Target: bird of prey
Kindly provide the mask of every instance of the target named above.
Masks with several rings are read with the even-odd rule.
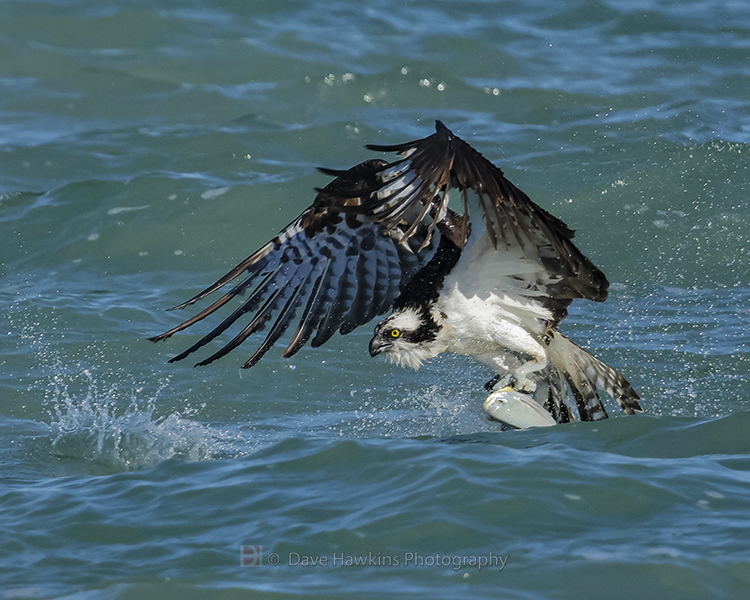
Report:
[[[557,330],[574,298],[602,302],[608,297],[608,279],[573,243],[574,230],[533,202],[504,176],[502,171],[437,120],[434,135],[398,145],[367,145],[370,150],[397,154],[397,160],[369,159],[347,170],[320,169],[334,179],[318,192],[313,204],[267,244],[196,296],[174,308],[180,310],[233,283],[215,302],[173,329],[150,339],[158,342],[205,319],[236,297],[244,297],[240,305],[204,337],[169,362],[182,360],[216,338],[240,320],[249,320],[234,338],[196,365],[206,365],[235,349],[253,334],[267,328],[266,338],[242,367],[253,367],[296,320],[296,325],[281,356],[290,358],[308,342],[316,348],[338,331],[344,335],[392,309],[392,313],[377,324],[369,348],[371,356],[382,355],[396,363],[414,368],[443,352],[472,356],[497,374],[485,387],[489,392],[509,392],[508,398],[520,398],[552,424],[575,420],[597,420],[608,418],[596,388],[611,394],[627,414],[641,411],[637,394],[623,376],[588,353]],[[461,214],[449,207],[451,191],[461,201]]]

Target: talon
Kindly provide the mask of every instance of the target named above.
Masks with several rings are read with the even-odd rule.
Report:
[[[498,375],[485,384],[485,390],[489,392],[502,391],[512,391],[522,393],[533,394],[536,390],[537,386],[534,381],[526,377],[510,374],[502,378]]]
[[[523,376],[517,377],[514,375],[510,377],[509,385],[511,385],[514,390],[519,392],[531,394],[535,391],[537,387],[536,383],[532,380],[528,378]]]
[[[518,392],[532,394],[536,389],[536,383],[532,380],[526,377],[525,377],[512,374],[499,381],[495,388],[496,389],[507,389]]]
[[[484,389],[488,392],[492,392],[498,382],[500,381],[501,377],[500,375],[496,375],[490,380],[484,384]]]

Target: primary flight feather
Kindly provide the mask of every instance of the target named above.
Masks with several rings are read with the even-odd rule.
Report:
[[[174,308],[184,309],[223,287],[233,284],[218,300],[188,320],[151,340],[161,341],[207,317],[239,295],[242,303],[207,335],[170,361],[180,360],[203,347],[239,321],[245,326],[224,346],[198,363],[203,366],[227,354],[256,332],[268,329],[265,339],[242,367],[251,368],[294,325],[283,356],[290,357],[309,341],[313,347],[323,344],[337,331],[345,334],[393,308],[393,313],[377,325],[369,349],[372,356],[382,354],[395,363],[418,368],[421,363],[444,351],[472,356],[498,373],[486,389],[511,389],[530,396],[558,422],[574,420],[573,403],[582,421],[607,418],[596,387],[612,395],[628,415],[640,410],[637,394],[623,376],[582,349],[556,330],[576,297],[601,302],[607,298],[608,281],[603,273],[571,242],[575,233],[560,220],[541,208],[503,176],[503,172],[438,121],[435,133],[426,138],[393,146],[367,146],[372,150],[398,153],[397,161],[371,159],[344,171],[320,169],[336,178],[318,192],[313,204],[271,241],[195,297]],[[449,207],[452,190],[460,197],[461,215]],[[482,218],[469,217],[473,206]]]

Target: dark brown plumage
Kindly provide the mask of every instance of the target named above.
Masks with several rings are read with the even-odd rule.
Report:
[[[297,324],[282,356],[290,357],[309,341],[313,347],[322,344],[337,331],[345,334],[395,306],[396,311],[411,310],[409,321],[421,314],[431,328],[425,339],[410,342],[415,345],[438,338],[442,327],[430,307],[438,301],[446,277],[456,266],[473,232],[469,209],[476,197],[493,257],[486,258],[481,272],[491,277],[495,262],[506,260],[500,284],[489,281],[485,292],[507,294],[512,302],[525,306],[514,327],[529,327],[528,334],[536,338],[533,352],[539,354],[546,338],[556,340],[550,347],[562,365],[566,353],[573,352],[582,366],[568,365],[575,373],[564,372],[569,385],[582,387],[572,390],[581,410],[593,418],[607,418],[594,389],[584,392],[580,389],[597,385],[585,373],[590,366],[629,411],[638,410],[637,395],[622,376],[579,349],[555,330],[576,297],[601,302],[607,298],[609,284],[604,274],[573,244],[574,230],[542,208],[503,176],[503,172],[438,121],[435,133],[423,139],[396,145],[369,145],[370,150],[398,153],[397,160],[369,159],[347,170],[320,169],[335,179],[318,191],[313,204],[271,241],[195,297],[174,308],[183,309],[242,277],[228,292],[198,314],[152,340],[161,341],[213,314],[236,296],[244,296],[242,304],[199,341],[169,361],[180,360],[208,344],[247,314],[249,321],[233,339],[197,365],[206,365],[241,345],[251,334],[268,329],[265,339],[242,367],[253,367],[296,320]],[[448,205],[452,189],[460,195],[464,214],[455,213]],[[517,347],[524,335],[519,329],[512,341]],[[473,288],[482,283],[467,279],[463,284]],[[420,353],[408,359],[419,365]]]

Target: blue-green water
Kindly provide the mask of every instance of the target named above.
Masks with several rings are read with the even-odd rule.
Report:
[[[100,1],[3,2],[0,9],[0,598],[603,598],[747,598],[750,594],[750,233],[750,145],[750,4],[738,1],[661,2],[656,0],[481,2],[149,0],[117,4]],[[326,179],[315,166],[343,168],[370,157],[364,143],[397,143],[429,134],[437,117],[478,148],[536,201],[578,230],[577,243],[608,275],[613,285],[608,303],[575,305],[562,330],[627,375],[642,397],[646,414],[627,418],[609,403],[610,421],[503,433],[481,413],[487,371],[465,358],[441,357],[415,373],[369,358],[370,326],[284,361],[275,349],[250,372],[238,369],[258,340],[205,368],[165,362],[200,333],[183,334],[158,347],[143,339],[175,325],[181,315],[164,312],[216,279],[300,213]],[[240,566],[242,546],[262,546],[262,566]]]

